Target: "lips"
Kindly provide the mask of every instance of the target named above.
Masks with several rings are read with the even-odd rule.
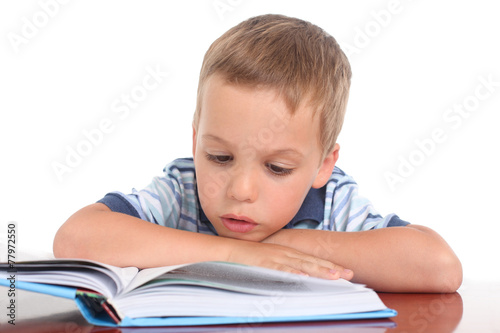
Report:
[[[229,230],[233,232],[240,233],[245,233],[250,231],[254,229],[258,224],[248,217],[231,214],[227,214],[220,217],[222,224]]]

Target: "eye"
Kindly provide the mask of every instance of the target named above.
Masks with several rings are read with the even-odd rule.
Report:
[[[293,171],[293,169],[284,168],[273,164],[267,163],[266,166],[270,172],[274,175],[279,176],[283,176],[290,175]]]
[[[229,163],[233,159],[232,156],[228,155],[218,155],[208,154],[207,152],[206,157],[207,159],[217,164],[221,164],[221,165]]]

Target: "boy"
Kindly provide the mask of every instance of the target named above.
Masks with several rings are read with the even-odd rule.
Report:
[[[145,189],[128,195],[114,192],[75,213],[59,230],[54,241],[54,254],[58,257],[88,258],[119,266],[151,267],[209,260],[231,261],[330,279],[342,278],[366,284],[377,291],[408,292],[453,292],[461,285],[462,273],[460,262],[446,242],[432,230],[403,221],[393,214],[383,217],[376,213],[369,202],[357,196],[357,184],[334,165],[339,157],[339,145],[335,142],[342,124],[347,102],[351,74],[349,62],[332,36],[308,22],[279,15],[264,15],[242,22],[215,41],[206,53],[201,70],[196,109],[193,124],[193,159],[178,159],[165,167],[165,176],[157,178]]]

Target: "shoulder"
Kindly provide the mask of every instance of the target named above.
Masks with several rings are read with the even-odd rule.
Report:
[[[173,174],[178,175],[176,174],[194,173],[194,162],[193,158],[178,158],[166,165],[163,170],[165,174]]]
[[[180,158],[171,162],[164,167],[163,171],[165,180],[174,181],[180,184],[195,184],[195,173],[194,162],[192,158]]]
[[[343,170],[336,166],[335,167],[326,185],[326,190],[336,190],[334,191],[343,190],[347,190],[350,188],[357,188],[358,185],[354,179],[350,175],[346,174]]]
[[[300,228],[315,229],[320,228],[326,217],[330,215],[334,201],[336,206],[338,203],[346,205],[346,202],[341,198],[347,198],[347,201],[351,200],[353,189],[357,185],[354,180],[338,167],[335,167],[327,183],[322,187],[317,189],[311,188],[305,198],[299,210],[293,219],[288,223],[287,228]]]
[[[134,192],[134,194],[140,194],[145,200],[149,200],[154,203],[158,201],[162,209],[167,209],[175,203],[182,204],[183,198],[194,200],[195,194],[195,176],[193,158],[181,158],[173,161],[166,165],[163,170],[164,175],[154,177],[149,185],[144,188],[143,190]]]

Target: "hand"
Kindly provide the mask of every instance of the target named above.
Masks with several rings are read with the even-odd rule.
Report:
[[[352,279],[353,275],[352,271],[344,269],[344,267],[334,264],[326,260],[309,255],[288,247],[280,245],[245,241],[238,241],[230,253],[227,261],[268,268],[298,274],[333,280],[341,278],[348,280]]]

